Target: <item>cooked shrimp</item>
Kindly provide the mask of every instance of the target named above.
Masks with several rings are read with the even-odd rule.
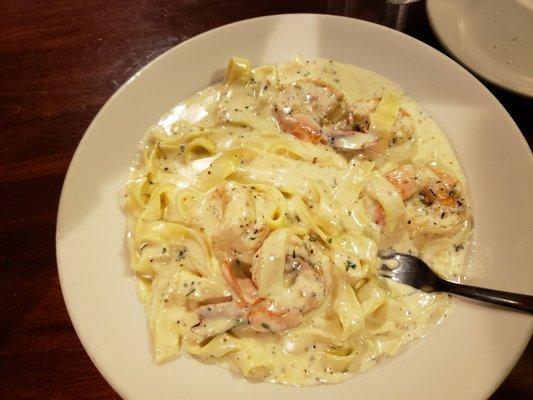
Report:
[[[297,138],[301,140],[313,143],[317,143],[323,141],[323,138],[321,126],[314,120],[310,117],[304,114],[284,115],[277,113],[278,117],[278,122],[282,130],[290,133]]]
[[[283,87],[279,94],[274,110],[274,116],[282,130],[289,133],[302,140],[314,143],[327,141],[327,137],[323,135],[322,126],[329,123],[334,123],[343,118],[345,111],[344,95],[324,81],[317,79],[302,79],[290,85]]]
[[[248,207],[255,202],[254,194],[249,187],[234,183],[224,183],[216,186],[202,201],[198,208],[195,223],[201,227],[209,238],[214,249],[218,252],[224,253],[228,259],[250,264],[254,253],[261,245],[264,239],[268,236],[269,230],[265,224],[256,216],[254,207]],[[204,218],[207,213],[212,218]]]
[[[276,305],[269,301],[264,300],[256,305],[250,312],[248,315],[248,321],[253,330],[260,332],[280,332],[299,325],[303,320],[303,315],[301,311],[293,309],[279,309]]]
[[[416,171],[413,165],[407,164],[391,171],[386,175],[387,180],[388,180],[398,189],[403,200],[407,200],[416,192],[417,188],[417,183],[415,178],[416,174]]]
[[[200,321],[195,327],[195,333],[203,335],[210,335],[221,330],[228,330],[246,320],[251,329],[260,332],[280,332],[299,325],[304,320],[304,315],[321,306],[325,300],[331,281],[329,259],[313,240],[303,240],[294,234],[289,240],[284,262],[283,279],[280,287],[275,288],[267,295],[262,297],[258,294],[261,289],[259,275],[264,267],[260,257],[255,257],[249,272],[246,267],[239,263],[232,264],[228,261],[224,261],[221,266],[223,275],[231,289],[233,294],[232,302],[200,307],[197,312]]]
[[[370,131],[370,115],[376,108],[380,102],[380,98],[365,99],[356,103],[351,111],[347,111],[348,107],[342,93],[323,81],[314,79],[315,80],[301,80],[285,87],[280,92],[274,110],[274,116],[278,123],[281,130],[291,134],[299,139],[313,143],[320,143],[327,144],[337,149],[350,151],[361,150],[379,144],[379,134]],[[401,144],[412,138],[414,126],[409,115],[404,109],[400,109],[399,115],[396,119],[392,128],[393,135],[391,144]]]
[[[385,212],[383,208],[380,203],[376,202],[375,201],[374,217],[374,221],[377,225],[382,226],[385,224]]]
[[[319,246],[313,240],[305,241],[294,235],[290,238],[284,262],[283,287],[274,289],[269,297],[252,306],[248,319],[251,327],[255,330],[263,332],[279,332],[299,325],[303,320],[305,314],[321,306],[326,297],[331,279],[329,269],[329,259],[324,256]],[[251,268],[252,278],[256,282],[260,282],[258,276],[264,267],[259,257],[255,257]],[[260,284],[257,289],[261,290]]]
[[[260,300],[257,292],[257,288],[249,276],[248,276],[244,267],[240,262],[236,261],[233,264],[224,253],[219,252],[217,255],[220,260],[220,268],[224,278],[231,289],[232,295],[231,301],[200,306],[196,310],[199,321],[192,329],[193,332],[201,336],[210,337],[231,329],[236,326],[246,322],[251,306]]]
[[[460,226],[460,222],[464,220],[469,210],[459,180],[452,176],[436,168],[424,166],[416,169],[412,164],[408,164],[387,173],[386,177],[398,190],[406,206],[406,223],[411,230],[423,234],[451,234]]]
[[[234,301],[242,305],[246,305],[253,304],[259,300],[258,290],[255,284],[247,274],[245,270],[241,266],[240,262],[234,267],[228,260],[224,260],[221,266],[222,274],[232,290]]]
[[[283,113],[288,114],[296,113],[300,114],[313,115],[319,123],[323,124],[326,122],[336,122],[343,116],[344,100],[344,95],[327,83],[319,79],[301,79],[294,83],[283,87],[280,92],[276,105]]]

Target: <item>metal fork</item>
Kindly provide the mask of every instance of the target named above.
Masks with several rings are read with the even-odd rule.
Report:
[[[492,303],[530,313],[533,313],[533,296],[478,287],[451,282],[441,278],[435,273],[430,268],[424,261],[412,255],[387,250],[379,252],[379,257],[385,261],[380,268],[381,275],[400,283],[405,284],[429,293],[434,292],[447,292],[475,299]],[[392,263],[397,263],[398,265],[389,266]]]

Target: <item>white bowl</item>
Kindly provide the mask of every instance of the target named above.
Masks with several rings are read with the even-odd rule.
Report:
[[[159,367],[152,362],[149,337],[142,305],[137,299],[134,280],[129,272],[125,242],[125,218],[119,206],[119,191],[128,178],[128,169],[138,142],[148,127],[180,100],[220,78],[227,59],[233,55],[247,56],[255,65],[284,61],[298,55],[329,58],[370,69],[398,83],[432,115],[447,134],[467,175],[473,199],[477,240],[492,253],[492,261],[476,284],[525,293],[533,287],[532,256],[533,159],[527,145],[513,121],[487,89],[455,62],[421,42],[387,28],[354,19],[321,15],[282,15],[243,21],[210,31],[185,42],[165,53],[135,75],[114,94],[91,123],[76,152],[64,183],[57,223],[57,257],[63,295],[74,326],[86,350],[101,373],[120,395],[130,400],[238,398],[270,399],[275,398],[312,399],[358,397],[367,399],[485,399],[496,388],[513,366],[531,335],[532,321],[530,316],[459,299],[448,319],[425,339],[414,343],[408,351],[342,384],[299,388],[247,381],[220,367],[203,364],[187,356]]]

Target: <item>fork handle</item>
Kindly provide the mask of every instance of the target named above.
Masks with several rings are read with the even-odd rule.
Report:
[[[533,312],[533,296],[496,290],[460,284],[444,280],[440,280],[437,290],[440,290],[471,298],[492,303],[526,312],[532,314]]]

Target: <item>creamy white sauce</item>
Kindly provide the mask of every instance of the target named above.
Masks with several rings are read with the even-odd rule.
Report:
[[[371,220],[375,217],[367,210],[376,200],[363,189],[369,173],[350,172],[350,168],[364,168],[365,156],[362,152],[356,161],[341,161],[333,147],[317,146],[317,156],[308,160],[287,160],[286,154],[261,151],[257,155],[236,165],[231,176],[242,185],[242,204],[235,193],[230,196],[229,204],[216,193],[207,195],[196,187],[220,170],[213,162],[230,149],[274,143],[287,132],[281,132],[273,110],[276,94],[275,86],[282,87],[304,79],[319,79],[342,93],[348,105],[364,99],[381,98],[385,92],[392,92],[401,98],[401,106],[414,126],[414,134],[405,144],[391,145],[385,155],[373,160],[373,170],[382,175],[407,163],[437,167],[466,185],[460,166],[444,134],[422,108],[393,83],[369,71],[327,60],[308,60],[298,59],[275,68],[269,66],[257,68],[246,83],[216,84],[178,104],[149,131],[128,187],[129,201],[125,204],[130,218],[132,267],[137,273],[152,332],[156,343],[156,358],[162,362],[180,353],[180,343],[202,360],[223,362],[247,376],[273,382],[302,385],[345,380],[355,372],[366,370],[381,358],[394,355],[405,342],[425,336],[429,328],[443,319],[450,307],[449,296],[442,294],[428,294],[376,277],[375,250],[389,248],[421,256],[442,276],[456,280],[465,275],[465,244],[470,238],[471,218],[465,217],[461,228],[446,236],[418,236],[409,231],[400,216],[398,228],[386,235]],[[183,276],[182,268],[210,278],[201,282],[207,294],[230,289],[218,271],[220,260],[216,261],[217,246],[237,229],[244,246],[251,246],[267,224],[257,215],[249,221],[251,202],[265,211],[273,200],[257,192],[254,184],[274,187],[283,192],[288,202],[287,218],[291,225],[306,224],[290,212],[291,198],[298,196],[316,216],[319,225],[339,233],[336,237],[310,233],[302,235],[306,250],[315,249],[307,258],[320,266],[322,253],[335,271],[324,302],[320,306],[305,313],[303,322],[289,329],[274,333],[256,331],[238,317],[221,319],[213,330],[229,324],[230,330],[212,338],[213,349],[207,350],[206,340],[190,332],[199,322],[194,310],[202,303],[193,301],[204,293],[197,282]],[[187,228],[208,237],[209,255],[187,233],[179,246],[171,236],[155,239],[153,227],[148,230],[145,215],[161,215],[160,220],[174,219]],[[184,162],[195,138],[193,134],[187,143],[177,140],[191,130],[215,144],[214,154],[201,154],[204,144]],[[171,188],[157,210],[150,212],[154,191],[151,186]],[[357,308],[363,321],[340,322],[334,314]],[[342,234],[360,232],[361,238],[344,248]],[[363,323],[364,328],[344,338],[347,323]],[[192,261],[206,264],[203,274],[186,265]],[[281,302],[296,307],[291,293],[284,291]],[[232,205],[237,210],[221,225],[219,220]],[[302,281],[304,290],[315,290],[318,281]],[[268,253],[264,264],[279,262],[279,257]],[[364,254],[357,265],[350,260],[351,254]],[[161,148],[155,161],[148,158],[157,145]],[[312,155],[313,146],[301,143],[302,151]],[[185,295],[177,295],[176,282],[184,285]],[[352,193],[362,192],[361,200],[355,203]],[[343,286],[337,282],[336,274],[343,274]],[[232,257],[245,257],[239,248]],[[163,276],[165,270],[172,267],[169,277]],[[165,302],[159,303],[159,295],[164,295]],[[141,241],[141,232],[149,239]]]

